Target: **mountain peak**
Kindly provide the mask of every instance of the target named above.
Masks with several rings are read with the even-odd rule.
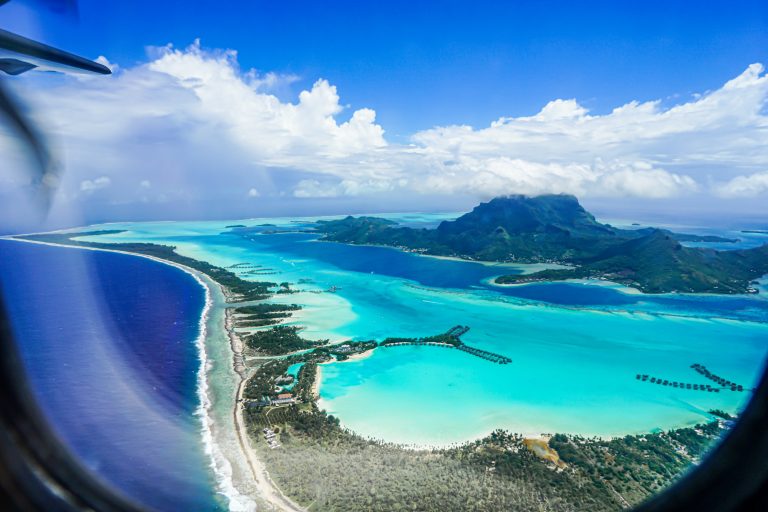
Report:
[[[485,233],[490,233],[500,226],[511,235],[528,234],[557,231],[584,236],[609,233],[613,230],[608,226],[599,223],[580,204],[576,196],[561,194],[548,194],[537,196],[515,195],[501,196],[480,204],[470,212],[453,221],[444,221],[437,229],[444,234],[452,234],[466,231],[470,229]]]
[[[377,218],[349,218],[318,223],[318,231],[324,234],[324,239],[341,242],[389,245],[434,255],[457,256],[488,261],[551,262],[569,263],[571,267],[543,270],[532,274],[499,276],[497,283],[525,282],[599,277],[633,286],[645,292],[658,293],[674,291],[681,292],[744,293],[750,290],[750,281],[768,272],[768,244],[764,248],[724,251],[683,246],[679,241],[733,241],[726,239],[678,234],[659,228],[619,229],[599,222],[571,195],[546,195],[538,196],[512,195],[495,198],[479,205],[454,221],[444,221],[435,229],[418,229],[402,226]]]

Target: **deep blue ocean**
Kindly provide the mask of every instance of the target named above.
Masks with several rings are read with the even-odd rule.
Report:
[[[212,475],[201,443],[200,424],[195,412],[199,405],[196,389],[200,361],[195,342],[199,333],[199,318],[205,302],[204,291],[192,277],[175,268],[146,259],[112,253],[52,247],[0,240],[0,282],[20,351],[27,368],[29,380],[41,406],[65,444],[99,477],[142,505],[159,510],[218,510],[222,508],[214,495]]]

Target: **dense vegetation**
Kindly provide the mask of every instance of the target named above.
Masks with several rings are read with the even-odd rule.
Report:
[[[293,387],[293,392],[296,397],[305,402],[312,402],[315,398],[312,393],[312,389],[316,378],[317,360],[311,360],[303,365],[299,371],[298,376],[298,383]]]
[[[363,353],[376,348],[379,344],[375,341],[360,341],[356,342],[348,342],[341,345],[335,345],[324,348],[315,349],[317,354],[327,354],[328,356],[332,356],[338,361],[343,361],[348,359],[352,355]]]
[[[273,398],[276,394],[276,379],[285,375],[289,366],[295,363],[304,363],[298,374],[298,381],[293,387],[292,391],[295,396],[305,402],[312,402],[314,398],[311,393],[315,377],[316,368],[318,363],[332,360],[326,349],[317,349],[309,352],[278,359],[271,359],[261,364],[246,384],[243,395],[245,399],[259,401],[266,398]]]
[[[645,236],[626,241],[611,247],[594,256],[571,260],[580,264],[577,268],[544,270],[530,275],[508,275],[496,279],[500,283],[528,282],[539,280],[556,280],[576,278],[603,278],[633,286],[647,293],[658,293],[674,291],[700,293],[745,293],[751,282],[768,272],[768,246],[750,250],[732,251],[717,251],[706,249],[685,247],[664,231],[657,230]]]
[[[591,477],[603,480],[632,505],[665,487],[688,469],[693,461],[699,460],[723,432],[717,421],[692,428],[683,428],[664,433],[630,436],[609,440],[587,439],[576,436],[554,435],[548,444],[558,452],[561,459],[574,470]]]
[[[287,359],[272,359],[261,366],[248,380],[243,391],[243,395],[246,399],[261,400],[266,397],[275,395],[275,378],[285,374],[288,368],[292,363]]]
[[[278,325],[265,330],[256,331],[252,333],[241,333],[240,336],[248,347],[261,353],[269,355],[279,355],[311,348],[327,344],[329,340],[308,340],[303,338],[299,335],[300,327],[292,326]]]
[[[337,419],[313,408],[286,407],[266,417],[255,413],[247,415],[254,434],[262,425],[279,426],[282,448],[270,451],[258,435],[254,436],[257,450],[281,489],[298,502],[315,510],[341,511],[346,510],[371,511],[409,510],[431,511],[458,510],[616,510],[638,502],[672,482],[717,439],[721,431],[716,423],[664,433],[633,436],[607,441],[558,434],[549,441],[566,463],[564,469],[538,457],[525,446],[522,437],[500,430],[479,441],[444,450],[412,450],[370,439],[365,439],[341,428]]]
[[[409,510],[432,511],[461,510],[537,510],[545,503],[550,503],[544,510],[569,510],[573,506],[562,501],[545,485],[539,486],[533,478],[516,478],[490,474],[486,468],[472,466],[459,459],[445,454],[410,450],[368,441],[342,431],[333,417],[320,414],[295,412],[291,424],[280,429],[281,450],[268,450],[263,442],[258,443],[260,457],[264,460],[272,477],[286,494],[313,510],[342,511],[386,511]],[[541,466],[529,455],[529,462],[535,466]],[[589,505],[583,509],[598,510]],[[549,473],[542,465],[542,471]]]
[[[552,262],[570,264],[571,268],[543,271],[527,275],[511,275],[499,277],[498,283],[508,283],[579,278],[604,278],[632,286],[649,293],[673,292],[746,293],[752,281],[768,273],[768,245],[750,250],[718,251],[708,249],[684,247],[679,241],[730,242],[734,240],[717,237],[680,234],[653,228],[627,230],[600,223],[580,205],[576,197],[563,195],[546,195],[533,198],[524,196],[501,197],[479,205],[470,212],[453,221],[444,221],[435,229],[417,229],[399,226],[389,220],[371,217],[348,218],[332,221],[318,221],[317,228],[326,240],[348,243],[389,245],[434,255],[457,256],[470,259],[529,263]]]
[[[248,315],[261,316],[268,317],[265,315],[285,313],[283,312],[293,311],[301,309],[300,305],[292,304],[283,304],[262,303],[253,305],[243,306],[235,308],[235,312],[239,314]]]
[[[259,327],[277,324],[291,316],[293,312],[302,308],[295,304],[277,304],[261,303],[255,305],[245,306],[234,308],[234,326],[240,328],[255,327]]]

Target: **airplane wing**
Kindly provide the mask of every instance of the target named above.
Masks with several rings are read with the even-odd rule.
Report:
[[[47,71],[53,71],[83,73],[95,73],[105,75],[111,74],[111,70],[106,66],[73,54],[35,41],[4,30],[0,29],[0,70],[10,75],[18,75],[33,69]]]

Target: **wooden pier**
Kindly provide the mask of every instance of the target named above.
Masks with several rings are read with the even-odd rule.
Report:
[[[262,265],[246,262],[240,262],[242,263],[237,263],[229,266],[226,268],[233,269],[251,269],[258,268],[262,267]]]
[[[706,378],[715,382],[724,388],[729,388],[733,391],[743,391],[743,386],[730,381],[723,378],[711,372],[703,365],[697,363],[692,365],[691,364],[691,368]]]
[[[438,346],[446,348],[454,348],[488,361],[498,364],[508,364],[513,361],[505,356],[491,352],[466,345],[461,341],[460,337],[471,329],[467,326],[457,325],[448,330],[444,335],[423,338],[387,340],[379,345],[383,347],[404,345],[423,346]],[[441,338],[447,341],[434,341]]]
[[[682,389],[719,393],[721,388],[713,387],[708,384],[703,384],[689,383],[677,381],[672,381],[665,379],[654,377],[650,377],[645,374],[637,374],[636,379],[642,382],[648,382],[652,384],[665,386]]]
[[[690,367],[706,378],[719,384],[719,387],[708,384],[704,384],[675,381],[650,376],[646,374],[637,374],[635,379],[642,382],[682,389],[719,393],[722,390],[728,390],[736,392],[741,392],[745,390],[742,385],[736,384],[712,373],[704,366],[700,364],[694,364]]]
[[[446,332],[446,335],[455,338],[456,340],[460,340],[460,337],[471,329],[467,326],[458,325],[453,327]]]
[[[497,354],[491,352],[461,344],[456,347],[457,349],[465,352],[475,356],[499,364],[508,364],[512,362],[512,360],[505,356]]]

